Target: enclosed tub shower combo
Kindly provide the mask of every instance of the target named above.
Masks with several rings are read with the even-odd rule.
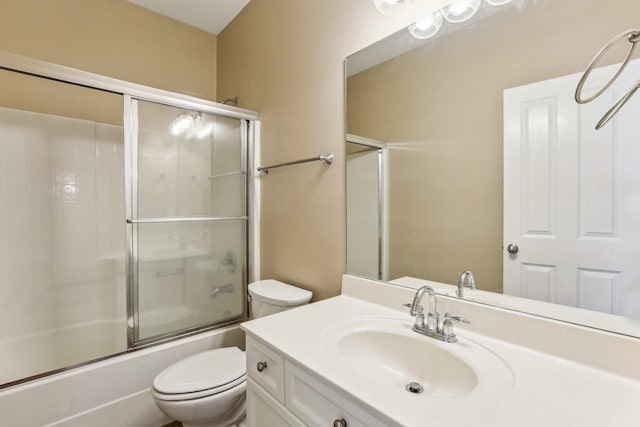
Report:
[[[247,317],[249,198],[248,170],[254,125],[257,113],[60,67],[1,52],[0,89],[0,325],[0,382],[7,387],[53,372],[190,333],[237,322]]]

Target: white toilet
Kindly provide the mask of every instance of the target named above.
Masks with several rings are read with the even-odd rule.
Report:
[[[208,351],[193,355],[175,363],[158,374],[154,380],[152,391],[156,404],[169,417],[182,422],[184,427],[220,427],[235,426],[245,418],[246,362],[245,353],[236,347],[228,347]],[[249,293],[251,297],[251,310],[254,318],[261,317],[309,303],[313,293],[275,280],[263,280],[249,284]]]

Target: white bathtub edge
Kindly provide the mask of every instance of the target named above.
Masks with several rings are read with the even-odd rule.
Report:
[[[155,406],[148,390],[155,376],[168,365],[191,354],[215,348],[233,346],[244,348],[244,334],[236,324],[230,327],[208,332],[101,361],[25,384],[0,391],[0,425],[28,427],[37,427],[49,425],[57,427],[92,426],[157,427],[164,424],[167,419]]]

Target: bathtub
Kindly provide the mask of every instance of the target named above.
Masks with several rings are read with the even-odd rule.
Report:
[[[38,427],[42,426],[71,427],[81,426],[104,427],[157,427],[172,421],[157,409],[150,392],[150,387],[156,374],[172,363],[191,354],[215,348],[237,346],[244,349],[244,334],[237,325],[198,334],[171,342],[124,354],[0,391],[0,426]],[[0,349],[1,357],[6,357],[5,349]],[[3,362],[3,370],[9,367]],[[14,350],[8,353],[16,354]]]
[[[42,373],[100,358],[105,356],[122,352],[127,349],[126,334],[126,324],[124,319],[120,320],[109,320],[89,322],[68,327],[34,333],[0,341],[0,368],[0,385]]]

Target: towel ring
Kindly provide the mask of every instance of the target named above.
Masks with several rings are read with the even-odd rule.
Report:
[[[635,93],[636,91],[640,89],[640,81],[638,81],[621,97],[618,100],[607,112],[596,125],[595,129],[598,130],[608,123]]]
[[[637,43],[640,42],[640,30],[636,29],[628,30],[619,34],[610,40],[596,55],[590,63],[581,78],[576,89],[575,98],[576,102],[580,104],[585,104],[592,101],[602,94],[605,90],[609,88],[613,82],[617,79],[627,66],[637,46]],[[604,54],[614,45],[619,41],[626,37],[631,45],[627,55],[625,59],[618,70],[608,82],[600,89],[591,96],[584,98],[582,96],[583,87],[588,77]]]

